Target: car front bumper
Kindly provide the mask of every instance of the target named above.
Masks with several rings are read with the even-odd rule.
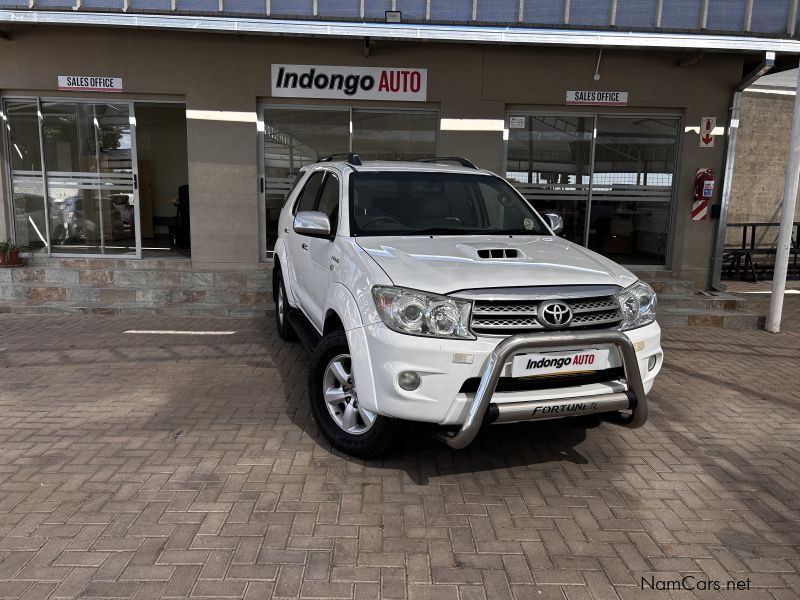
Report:
[[[525,337],[535,339],[544,336],[558,336],[545,345],[531,344],[518,346],[499,363],[490,364],[491,358],[504,339],[496,337],[480,337],[475,340],[454,340],[413,336],[396,333],[381,323],[353,329],[347,332],[360,404],[381,415],[442,425],[465,425],[474,406],[477,392],[461,391],[467,379],[484,378],[491,369],[498,378],[510,376],[511,362],[514,355],[532,351],[540,352],[593,349],[609,349],[609,367],[614,370],[624,366],[619,337],[629,341],[633,352],[629,361],[637,366],[643,393],[648,394],[663,363],[663,354],[660,343],[660,328],[657,323],[621,333],[616,330],[595,330],[526,334],[506,339]],[[593,400],[614,394],[630,394],[633,390],[628,378],[616,376],[606,381],[519,391],[489,391],[489,402],[507,410],[514,404],[519,407],[556,400]],[[406,391],[399,387],[398,377],[402,371],[413,371],[419,374],[421,383],[416,390]],[[506,417],[497,421],[524,420],[525,410],[517,412],[519,418],[509,418],[510,411],[505,411]],[[568,414],[586,414],[580,410]],[[603,338],[600,334],[613,334]]]

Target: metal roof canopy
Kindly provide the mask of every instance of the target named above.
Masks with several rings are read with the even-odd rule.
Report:
[[[769,51],[800,55],[800,41],[791,39],[685,33],[622,31],[596,31],[489,26],[415,24],[392,24],[359,22],[290,20],[262,18],[145,14],[131,14],[29,10],[0,10],[0,23],[115,27],[221,33],[361,39],[366,38],[401,41],[424,41],[489,44],[542,45],[583,47],[678,49],[714,51]]]

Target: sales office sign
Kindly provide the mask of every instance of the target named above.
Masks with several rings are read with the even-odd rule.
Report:
[[[622,91],[577,90],[579,91],[566,91],[566,105],[572,105],[609,106],[627,106],[628,102],[628,92]]]
[[[119,77],[87,76],[64,75],[58,77],[58,90],[74,90],[104,92],[123,92],[123,79]]]
[[[273,97],[286,97],[361,100],[424,101],[427,97],[427,69],[396,67],[355,67],[320,65],[306,65],[272,64],[271,69],[271,89]]]

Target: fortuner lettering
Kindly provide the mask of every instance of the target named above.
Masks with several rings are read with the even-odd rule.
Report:
[[[532,413],[532,417],[538,414],[561,414],[595,410],[598,404],[594,403],[580,402],[582,403],[577,403],[535,407]]]

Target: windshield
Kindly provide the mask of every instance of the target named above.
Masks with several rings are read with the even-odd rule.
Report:
[[[439,172],[385,172],[359,172],[350,174],[350,200],[351,234],[360,236],[506,234],[535,235],[550,235],[540,218],[510,185],[495,176]]]

